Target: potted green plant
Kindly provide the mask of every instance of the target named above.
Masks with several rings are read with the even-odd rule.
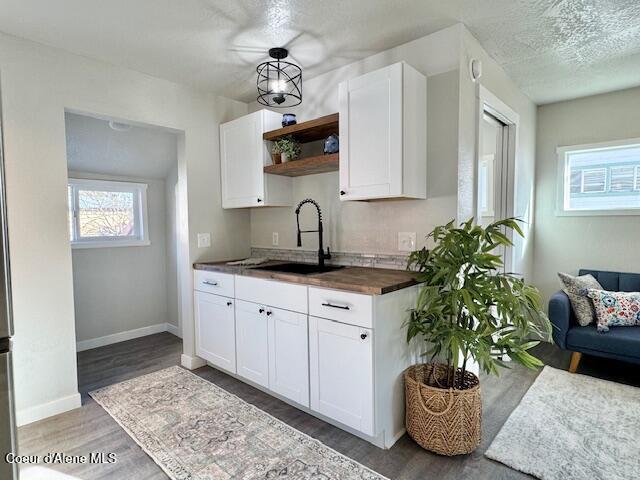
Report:
[[[277,141],[273,143],[272,150],[272,162],[274,165],[281,164],[282,162],[281,151]]]
[[[300,145],[291,135],[287,135],[275,141],[273,146],[272,153],[280,153],[281,157],[281,161],[284,163],[288,161],[296,159],[299,155],[301,150]]]
[[[540,342],[531,338],[550,338],[551,325],[542,309],[539,291],[512,274],[502,273],[503,265],[501,251],[512,245],[507,230],[524,236],[516,218],[508,218],[483,227],[475,225],[471,219],[457,227],[452,222],[435,228],[426,239],[435,246],[410,253],[408,267],[416,271],[422,286],[408,322],[407,341],[425,340],[427,362],[409,367],[404,373],[406,394],[406,425],[408,433],[424,448],[440,454],[451,455],[470,453],[480,444],[481,412],[480,383],[478,377],[467,370],[470,360],[475,361],[482,372],[498,375],[500,367],[508,367],[504,356],[529,368],[541,367],[543,363],[527,351]]]

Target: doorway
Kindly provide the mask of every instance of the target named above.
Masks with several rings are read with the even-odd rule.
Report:
[[[77,351],[80,352],[144,336],[166,332],[182,337],[179,311],[178,252],[178,158],[178,133],[163,128],[67,111],[65,117],[68,171],[68,218],[73,272]]]
[[[495,221],[514,216],[514,205],[515,201],[514,180],[516,157],[517,132],[519,119],[517,114],[484,87],[480,86],[479,118],[478,135],[478,150],[476,184],[476,215],[477,223],[484,227]],[[504,258],[503,272],[517,272],[520,267],[514,256],[514,247],[502,247],[498,253]],[[504,231],[507,236],[513,241],[512,231]]]

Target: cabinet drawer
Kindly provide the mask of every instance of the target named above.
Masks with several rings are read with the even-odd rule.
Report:
[[[214,272],[202,270],[194,270],[194,290],[230,297],[234,297],[234,275],[218,272]]]
[[[308,313],[308,306],[307,287],[302,285],[243,276],[236,276],[236,298],[247,301],[271,306],[302,313]]]
[[[309,314],[318,317],[331,319],[344,323],[359,326],[366,328],[373,328],[373,296],[343,291],[309,287]]]

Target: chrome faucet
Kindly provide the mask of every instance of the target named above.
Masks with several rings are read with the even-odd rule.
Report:
[[[318,232],[319,238],[318,263],[319,267],[323,267],[325,259],[330,259],[331,257],[329,246],[325,254],[323,246],[323,226],[321,209],[316,201],[308,198],[300,202],[295,210],[297,225],[297,246],[302,247],[301,233],[309,233]],[[299,214],[302,206],[308,203],[312,204],[316,207],[318,215],[318,226],[317,230],[309,230],[301,231],[299,223]]]

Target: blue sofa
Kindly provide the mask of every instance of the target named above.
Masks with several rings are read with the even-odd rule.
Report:
[[[568,297],[562,290],[552,296],[549,303],[549,318],[553,325],[553,339],[560,348],[573,351],[569,371],[573,373],[577,370],[582,354],[594,355],[633,363],[640,364],[640,326],[628,327],[613,327],[606,333],[598,333],[595,325],[580,326],[577,322]],[[627,291],[640,292],[640,274],[602,271],[581,269],[579,275],[592,274],[606,291]]]

